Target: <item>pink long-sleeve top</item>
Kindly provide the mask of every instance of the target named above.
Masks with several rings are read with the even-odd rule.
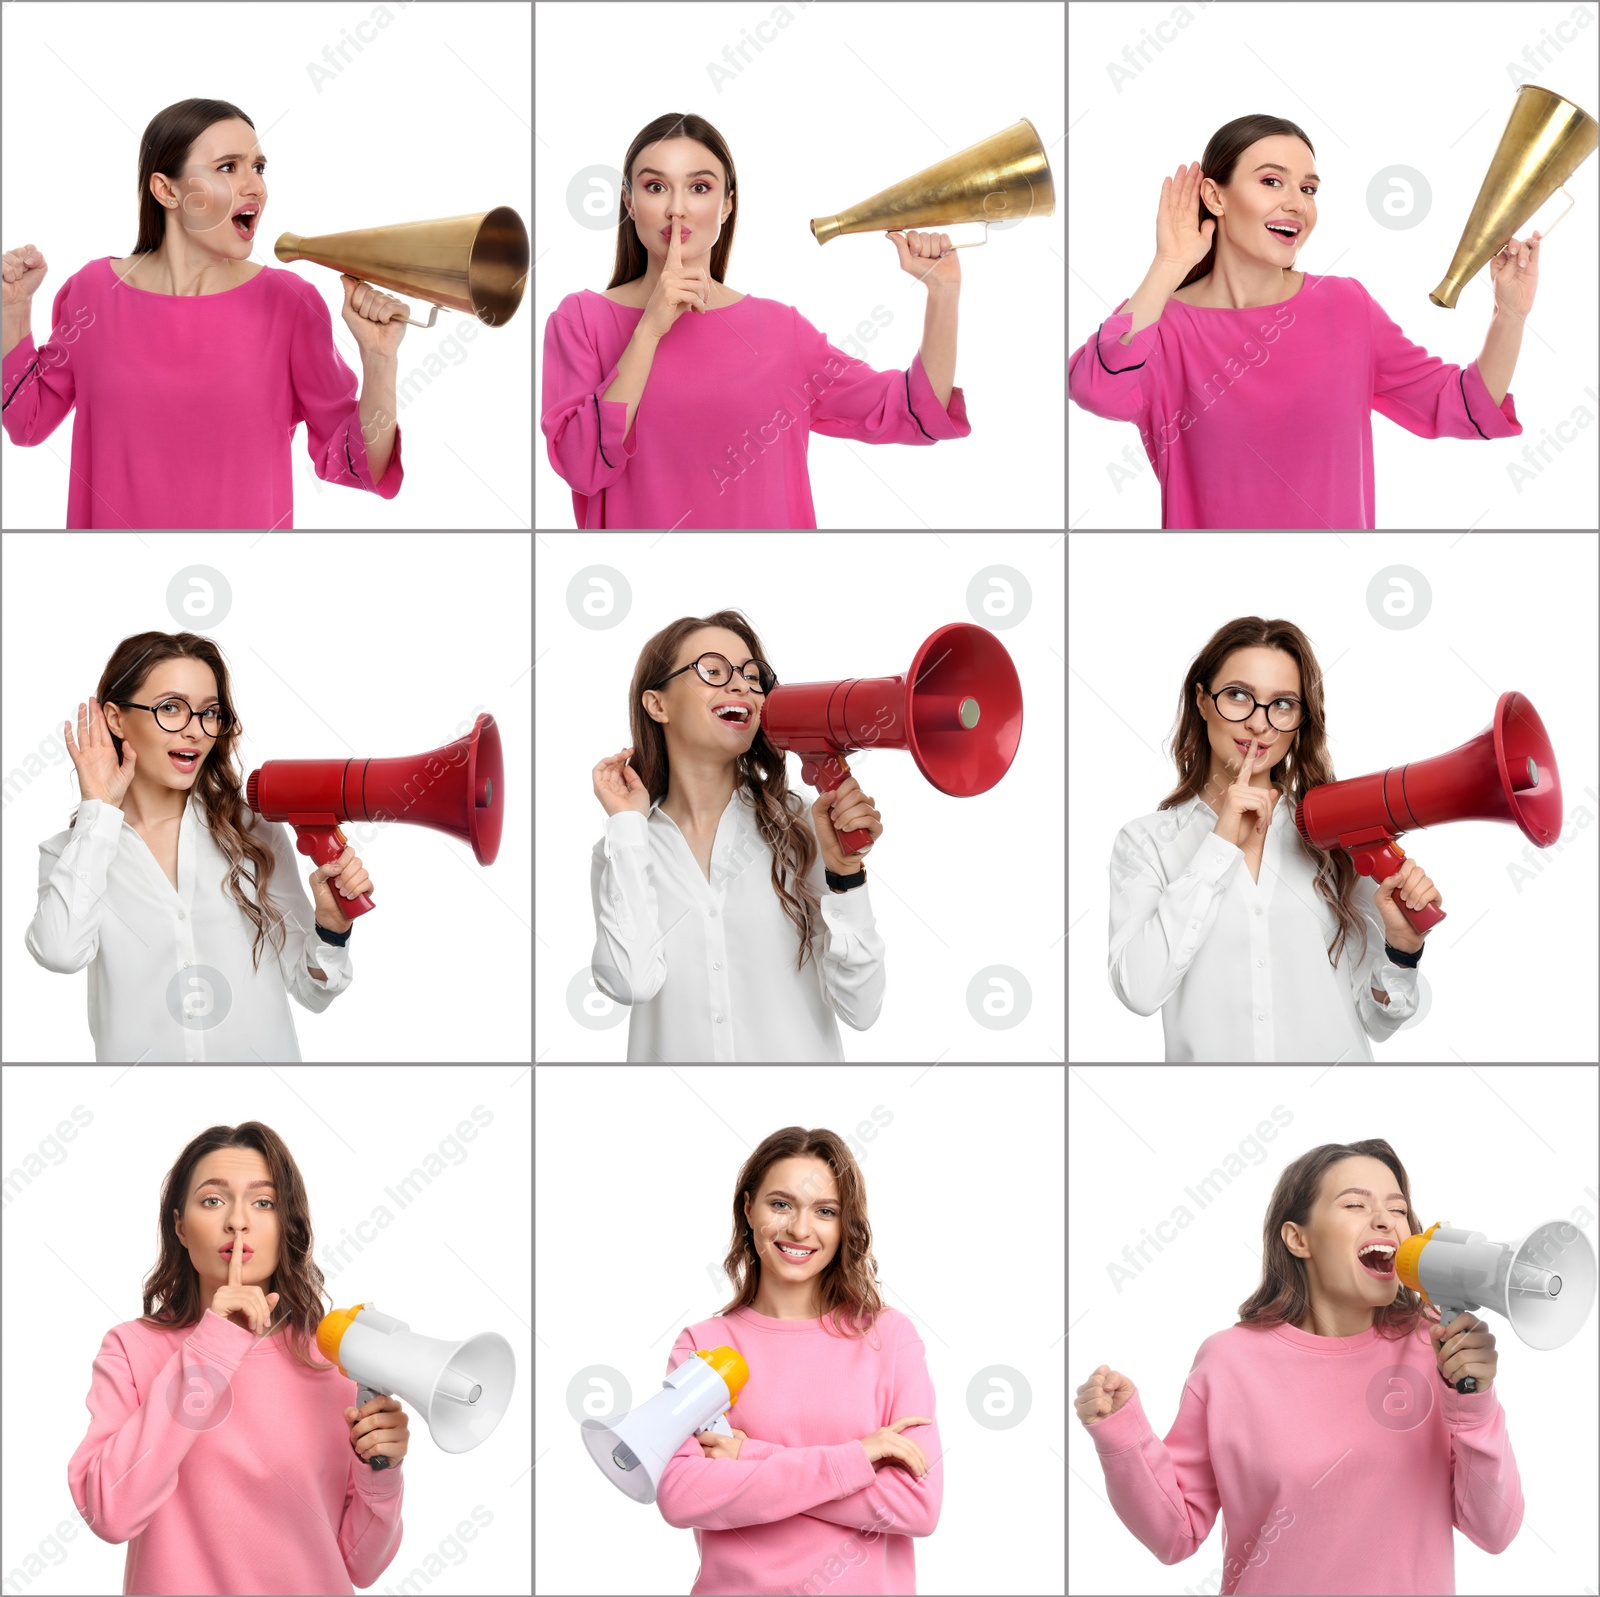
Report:
[[[727,1415],[729,1425],[748,1434],[737,1459],[706,1458],[696,1437],[689,1437],[665,1466],[656,1501],[668,1524],[693,1529],[702,1564],[691,1594],[744,1594],[748,1597],[826,1590],[832,1596],[916,1593],[913,1538],[933,1534],[942,1503],[942,1450],[924,1346],[909,1318],[886,1308],[863,1338],[847,1338],[825,1320],[780,1320],[743,1308],[690,1325],[679,1335],[667,1364],[667,1374],[696,1352],[726,1345],[742,1353],[750,1380]],[[929,1474],[921,1481],[896,1463],[875,1468],[861,1441],[898,1418],[923,1415],[936,1423],[901,1430],[929,1459]]]
[[[878,371],[839,350],[792,306],[748,294],[720,311],[683,314],[656,348],[651,371],[625,440],[627,405],[601,397],[617,378],[619,363],[644,312],[587,290],[565,296],[545,325],[541,422],[552,467],[571,488],[579,529],[623,528],[814,529],[817,525],[808,472],[808,447],[812,433],[873,444],[927,445],[970,435],[962,389],[952,387],[948,407],[940,405],[917,352],[909,370]]]
[[[1496,1389],[1461,1396],[1443,1383],[1427,1333],[1434,1318],[1401,1340],[1385,1340],[1372,1328],[1347,1337],[1321,1337],[1287,1324],[1265,1329],[1236,1325],[1203,1341],[1186,1380],[1176,1420],[1164,1441],[1155,1437],[1136,1393],[1121,1410],[1088,1426],[1117,1516],[1163,1565],[1177,1564],[1202,1548],[1220,1511],[1224,1522],[1222,1597],[1232,1594],[1452,1594],[1455,1590],[1452,1526],[1489,1554],[1505,1551],[1521,1526],[1524,1497]]]
[[[1510,392],[1497,407],[1476,365],[1452,366],[1408,339],[1355,278],[1306,275],[1300,291],[1279,304],[1240,309],[1197,307],[1169,298],[1156,321],[1122,344],[1133,323],[1125,301],[1068,360],[1068,390],[1072,400],[1100,417],[1134,422],[1160,485],[1163,529],[1373,529],[1376,525],[1371,412],[1376,411],[1419,437],[1489,441],[1522,435]]]
[[[292,443],[303,421],[313,468],[323,481],[394,498],[403,483],[401,428],[394,427],[391,456],[381,481],[373,482],[361,425],[357,377],[335,348],[329,307],[313,285],[293,271],[268,266],[234,289],[195,297],[152,292],[123,283],[109,258],[99,258],[66,280],[55,297],[47,342],[35,348],[31,331],[0,364],[4,429],[16,445],[43,444],[74,408],[67,529],[286,529],[293,528]]]
[[[106,1543],[128,1543],[123,1592],[129,1594],[349,1594],[376,1581],[397,1553],[402,1538],[403,1463],[375,1471],[355,1454],[342,1410],[356,1404],[356,1383],[337,1370],[311,1371],[292,1359],[283,1330],[263,1338],[208,1309],[189,1329],[126,1321],[106,1333],[95,1361],[88,1397],[90,1427],[67,1466],[71,1495],[87,1525]]]

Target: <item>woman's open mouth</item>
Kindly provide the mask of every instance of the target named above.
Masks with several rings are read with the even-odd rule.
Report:
[[[792,1262],[799,1263],[805,1262],[815,1254],[815,1249],[800,1251],[790,1249],[781,1244],[774,1244],[780,1255]]]
[[[1358,1251],[1358,1262],[1367,1274],[1382,1281],[1393,1281],[1395,1277],[1394,1265],[1395,1250],[1392,1245],[1371,1244]]]
[[[192,772],[196,769],[198,762],[198,752],[185,756],[179,754],[173,751],[168,751],[169,759],[177,769],[187,774]]]
[[[247,242],[252,239],[260,214],[258,207],[248,207],[233,216],[232,225],[237,234]]]
[[[714,717],[734,730],[741,731],[749,729],[753,720],[753,714],[749,706],[724,703],[713,711]]]
[[[1281,228],[1276,224],[1267,224],[1267,229],[1271,236],[1283,243],[1292,246],[1297,242],[1299,234],[1297,230],[1292,230],[1285,227]]]

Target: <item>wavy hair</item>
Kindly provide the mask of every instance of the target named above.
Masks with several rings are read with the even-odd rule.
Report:
[[[1238,160],[1249,147],[1263,138],[1279,135],[1289,135],[1301,139],[1316,155],[1309,138],[1298,125],[1284,118],[1259,113],[1240,117],[1218,129],[1207,143],[1201,162],[1202,177],[1212,179],[1220,189],[1230,187]],[[1209,274],[1214,266],[1220,218],[1200,199],[1197,219],[1202,225],[1207,218],[1215,221],[1210,247],[1204,258],[1188,271],[1179,287],[1184,287]]]
[[[1261,1280],[1255,1292],[1239,1307],[1237,1325],[1266,1329],[1281,1324],[1297,1326],[1311,1305],[1305,1262],[1290,1251],[1281,1234],[1285,1221],[1309,1228],[1325,1171],[1340,1160],[1357,1156],[1377,1158],[1389,1168],[1406,1203],[1410,1235],[1420,1230],[1412,1201],[1407,1172],[1390,1144],[1384,1139],[1367,1139],[1347,1144],[1326,1143],[1307,1151],[1285,1168],[1279,1176],[1263,1223]],[[1438,1314],[1419,1293],[1401,1284],[1393,1302],[1373,1310],[1373,1326],[1386,1340],[1409,1337],[1420,1325],[1438,1321]]]
[[[634,195],[633,166],[644,148],[664,138],[689,137],[708,147],[724,170],[723,205],[733,199],[734,205],[713,247],[709,271],[715,281],[725,284],[725,271],[732,250],[739,211],[735,195],[737,180],[732,156],[720,132],[704,118],[688,113],[668,113],[654,119],[636,134],[628,149],[623,168],[623,186],[631,201]],[[647,252],[627,207],[620,206],[613,272],[608,288],[614,288],[644,277],[647,269]]]
[[[283,1322],[292,1357],[304,1367],[320,1372],[337,1368],[312,1356],[317,1328],[325,1312],[323,1274],[315,1261],[313,1232],[305,1183],[287,1146],[272,1128],[254,1120],[234,1126],[215,1124],[193,1138],[181,1152],[163,1182],[158,1220],[161,1255],[143,1282],[141,1322],[166,1327],[189,1327],[199,1322],[203,1311],[199,1277],[188,1251],[178,1239],[174,1215],[184,1215],[197,1166],[211,1152],[225,1148],[253,1149],[264,1158],[276,1189],[280,1245],[277,1267],[261,1291],[280,1294],[273,1317]]]
[[[840,1248],[817,1282],[825,1332],[831,1335],[835,1324],[846,1339],[863,1338],[886,1308],[878,1291],[877,1261],[873,1255],[864,1176],[844,1140],[831,1130],[792,1125],[769,1134],[747,1158],[738,1175],[731,1198],[731,1241],[722,1265],[736,1293],[717,1313],[723,1315],[755,1303],[762,1269],[751,1228],[743,1213],[746,1198],[754,1206],[768,1170],[776,1163],[794,1156],[815,1157],[830,1166],[840,1199]]]
[[[237,118],[256,128],[251,117],[229,102],[207,98],[191,98],[170,105],[152,117],[140,142],[138,186],[138,237],[132,255],[144,255],[161,247],[165,241],[167,212],[151,191],[151,177],[159,172],[177,188],[189,163],[194,143],[204,131],[218,122]]]
[[[1225,659],[1240,647],[1272,647],[1295,658],[1300,674],[1304,714],[1281,759],[1272,767],[1270,779],[1296,810],[1309,789],[1336,780],[1327,741],[1322,672],[1308,637],[1291,621],[1250,616],[1234,619],[1219,628],[1192,661],[1180,691],[1178,727],[1171,744],[1180,779],[1178,785],[1156,808],[1169,809],[1198,796],[1217,807],[1206,794],[1210,770],[1210,747],[1206,724],[1196,699],[1196,685],[1209,693]],[[1367,921],[1352,904],[1358,873],[1346,850],[1326,851],[1307,844],[1295,831],[1295,843],[1317,864],[1315,886],[1331,908],[1339,927],[1329,951],[1330,964],[1336,968],[1348,938],[1360,932],[1364,960],[1369,945]]]
[[[754,807],[756,827],[771,851],[771,885],[800,939],[795,970],[802,970],[822,929],[819,897],[806,880],[820,850],[813,830],[802,818],[806,804],[789,790],[785,754],[769,741],[763,725],[736,761],[736,790],[744,793]],[[738,610],[724,610],[703,618],[684,617],[653,635],[641,651],[631,680],[629,708],[634,767],[653,803],[668,795],[670,776],[665,728],[645,711],[641,696],[675,669],[678,651],[687,637],[703,628],[721,628],[738,634],[754,659],[768,660],[756,631]]]
[[[242,729],[223,654],[212,639],[187,632],[169,634],[153,631],[127,637],[119,644],[100,675],[97,697],[102,709],[121,700],[144,701],[144,686],[158,666],[171,659],[191,658],[209,665],[216,679],[218,696],[231,717],[227,731],[217,738],[211,755],[203,761],[190,789],[191,802],[198,803],[203,821],[230,865],[225,887],[256,930],[252,961],[258,970],[264,941],[271,935],[280,956],[286,943],[284,916],[271,899],[270,885],[277,862],[272,847],[254,834],[255,820],[243,801],[241,772],[233,759]],[[124,740],[114,732],[110,733],[120,764]],[[241,885],[247,878],[253,893],[247,896]],[[75,826],[78,812],[75,808],[68,828]]]

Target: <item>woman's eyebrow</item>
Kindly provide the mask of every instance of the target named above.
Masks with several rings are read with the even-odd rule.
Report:
[[[208,1186],[218,1186],[231,1191],[231,1187],[228,1182],[219,1178],[209,1178],[197,1185],[196,1192]],[[264,1181],[258,1180],[248,1184],[245,1190],[252,1190],[265,1187],[275,1190],[275,1184],[271,1181]]]
[[[241,160],[246,158],[243,153],[237,152],[223,155],[212,158],[211,164],[217,164],[224,161],[233,160]],[[269,160],[265,155],[257,153],[255,159],[265,163]]]
[[[1374,1196],[1370,1189],[1355,1187],[1348,1187],[1341,1192],[1335,1195],[1335,1200],[1350,1193],[1354,1193],[1369,1197]],[[1399,1199],[1404,1202],[1404,1195],[1398,1192],[1393,1192],[1388,1195],[1388,1199]]]
[[[1254,694],[1258,691],[1250,684],[1240,679],[1230,679],[1229,685],[1235,685],[1248,688]],[[1299,695],[1285,690],[1275,693],[1271,697],[1299,697]]]
[[[689,178],[704,176],[716,178],[718,174],[707,169],[701,169],[698,171],[685,174]],[[664,178],[669,175],[652,168],[640,168],[639,173],[640,178],[649,173]]]
[[[186,695],[178,692],[169,691],[156,694],[157,699],[174,698],[181,698],[192,707],[193,703]],[[216,696],[201,701],[202,705],[221,702]]]
[[[796,1202],[800,1201],[795,1196],[784,1189],[773,1189],[769,1192],[768,1197],[784,1197]],[[839,1200],[835,1198],[823,1198],[816,1200],[820,1203],[837,1205]]]

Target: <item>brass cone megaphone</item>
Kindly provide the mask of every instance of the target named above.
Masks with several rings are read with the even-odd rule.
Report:
[[[1555,92],[1527,83],[1519,88],[1512,110],[1444,280],[1428,297],[1435,306],[1454,308],[1462,287],[1514,238],[1518,230],[1554,192],[1561,189],[1579,165],[1596,149],[1600,134],[1595,118]],[[1547,238],[1572,207],[1571,203],[1541,236]]]
[[[836,215],[811,219],[809,226],[820,245],[841,234],[877,232],[891,229],[940,227],[967,222],[985,223],[985,238],[954,249],[986,245],[988,224],[1052,215],[1055,209],[1053,181],[1043,144],[1031,120],[1025,119],[943,160]]]
[[[505,326],[522,301],[529,268],[529,239],[523,220],[512,208],[501,206],[483,213],[308,237],[285,232],[276,240],[275,255],[281,263],[305,259],[388,290],[433,304],[427,323],[403,316],[395,318],[409,326],[432,327],[440,307],[472,315],[485,326]]]

